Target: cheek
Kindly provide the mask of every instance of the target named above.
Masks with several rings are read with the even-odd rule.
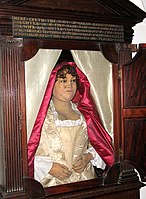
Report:
[[[77,85],[75,84],[73,87],[74,92],[76,93],[77,89]]]
[[[61,96],[62,96],[62,95],[64,92],[64,87],[61,85],[56,84],[58,85],[54,86],[53,92],[53,96],[57,97],[57,98]]]
[[[55,86],[53,90],[53,95],[55,96],[59,94],[60,92],[60,88],[58,87],[56,88]]]

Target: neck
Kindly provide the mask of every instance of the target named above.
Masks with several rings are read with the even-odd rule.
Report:
[[[72,109],[71,106],[71,105],[70,101],[62,101],[55,98],[52,98],[56,111],[63,110],[64,111],[68,111]]]

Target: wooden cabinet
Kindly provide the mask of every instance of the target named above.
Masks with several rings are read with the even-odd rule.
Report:
[[[144,185],[139,180],[135,168],[138,170],[143,180],[145,180],[146,172],[146,159],[145,155],[146,135],[146,74],[145,70],[146,66],[146,44],[140,45],[137,55],[132,59],[130,54],[137,49],[135,45],[131,45],[133,31],[132,26],[141,21],[146,15],[146,14],[130,2],[123,0],[122,3],[115,1],[106,0],[98,1],[53,1],[34,1],[30,0],[22,1],[7,1],[0,2],[0,111],[1,115],[0,120],[0,160],[1,164],[0,171],[0,197],[5,199],[9,198],[13,199],[30,198],[46,198],[50,199],[61,198],[91,198],[122,199],[126,197],[135,199],[139,199],[139,189]],[[96,179],[92,180],[53,187],[44,189],[38,182],[32,179],[28,178],[27,163],[27,144],[26,121],[25,68],[25,61],[33,57],[40,48],[45,49],[63,49],[92,50],[101,51],[105,58],[112,63],[113,71],[114,113],[114,136],[115,164],[105,175]]]

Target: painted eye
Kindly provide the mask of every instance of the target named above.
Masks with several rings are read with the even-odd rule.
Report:
[[[76,79],[72,79],[71,82],[76,83]]]
[[[60,81],[62,82],[60,83],[66,83],[68,81],[64,79]]]

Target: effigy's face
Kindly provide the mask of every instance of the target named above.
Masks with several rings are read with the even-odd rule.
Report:
[[[77,77],[75,77],[70,74],[66,74],[66,77],[64,78],[58,78],[56,82],[55,83],[53,91],[53,98],[55,98],[62,101],[69,101],[73,98],[75,94],[77,89],[76,78]]]

